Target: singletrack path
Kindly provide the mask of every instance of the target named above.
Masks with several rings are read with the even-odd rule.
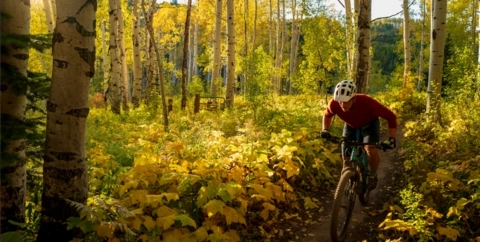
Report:
[[[403,183],[402,178],[403,165],[399,153],[401,146],[403,135],[402,128],[397,128],[397,149],[387,151],[387,152],[380,151],[381,162],[377,173],[378,179],[377,188],[371,192],[369,203],[364,207],[357,198],[347,234],[346,242],[370,241],[384,241],[378,238],[383,231],[377,227],[383,222],[388,211],[388,207],[392,202]],[[330,236],[330,218],[331,208],[336,186],[332,186],[329,191],[321,190],[313,192],[310,197],[314,197],[319,200],[321,205],[317,208],[301,212],[298,217],[283,220],[282,224],[279,229],[283,230],[283,234],[272,239],[271,241],[306,242],[326,242],[331,241]],[[338,174],[336,179],[339,179]]]

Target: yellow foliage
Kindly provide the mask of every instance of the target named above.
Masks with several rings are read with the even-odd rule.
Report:
[[[176,211],[166,206],[162,206],[155,210],[155,214],[159,217],[164,217],[172,215],[176,215],[177,213]]]
[[[272,198],[273,196],[273,194],[271,190],[265,188],[261,185],[257,184],[251,184],[248,186],[252,188],[256,191],[255,192],[264,197],[268,199]]]
[[[166,230],[170,228],[175,222],[176,215],[175,214],[171,214],[173,215],[170,215],[163,217],[160,218],[160,217],[156,219],[156,223],[158,227],[164,230]]]
[[[130,220],[129,223],[129,227],[130,227],[136,230],[136,231],[140,231],[141,226],[143,222],[138,216],[135,216],[135,217],[128,219]]]
[[[166,198],[169,203],[171,200],[175,200],[175,201],[179,199],[179,197],[178,193],[164,193],[160,194],[161,197]]]
[[[138,203],[140,207],[143,207],[145,204],[147,200],[147,197],[148,191],[144,190],[135,190],[131,192],[130,193],[130,199],[131,205],[134,205]]]
[[[103,222],[98,226],[96,231],[98,236],[102,238],[112,238],[113,236],[114,230],[111,225],[112,224],[108,223]]]
[[[143,216],[144,220],[143,224],[146,228],[149,231],[154,228],[156,224],[155,223],[152,218],[153,217],[147,216]]]
[[[208,217],[212,217],[214,215],[218,212],[222,213],[223,215],[223,210],[225,206],[225,204],[223,201],[214,199],[215,200],[211,200],[206,204],[202,207],[206,210]]]
[[[450,186],[449,185],[449,189],[453,191],[457,191],[460,188],[464,187],[464,184],[460,181],[454,178],[452,173],[446,170],[438,168],[435,172],[429,172],[427,175],[427,181],[430,182],[434,181],[439,180],[443,182],[449,182]]]
[[[184,238],[191,234],[190,233],[188,230],[182,229],[175,229],[171,231],[167,231],[162,234],[162,241],[165,242],[177,242],[190,241],[188,240],[184,240],[186,239]],[[188,235],[186,236],[184,235]]]
[[[234,208],[227,206],[225,206],[223,210],[223,214],[225,215],[225,220],[226,218],[227,225],[229,225],[232,223],[241,223],[246,225],[246,222],[244,217],[237,212]]]
[[[400,231],[408,231],[411,236],[412,236],[416,234],[415,228],[411,226],[411,225],[404,221],[399,219],[393,220],[387,218],[384,222],[383,222],[378,226],[380,227],[384,226],[384,230],[390,229],[394,228],[393,229]]]
[[[449,227],[445,227],[437,226],[437,231],[438,231],[440,235],[444,235],[448,238],[454,240],[452,241],[456,241],[458,236],[460,235],[460,232],[457,230]]]
[[[266,221],[268,220],[269,214],[270,211],[274,211],[276,208],[273,204],[265,202],[264,204],[263,202],[263,207],[265,208],[261,211],[260,216]]]
[[[318,206],[315,202],[314,203],[310,197],[306,197],[305,199],[304,197],[304,206],[306,209],[317,208]]]
[[[461,215],[461,210],[463,210],[464,206],[470,202],[466,199],[464,198],[462,198],[456,202],[456,205],[449,208],[449,212],[447,214],[447,218],[451,216],[453,214],[459,216]]]
[[[197,240],[198,241],[205,241],[208,236],[208,233],[206,229],[204,228],[206,227],[201,227],[199,228],[194,232],[193,233],[195,237]]]

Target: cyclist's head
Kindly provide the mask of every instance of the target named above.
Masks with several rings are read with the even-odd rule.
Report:
[[[355,96],[356,92],[356,86],[354,82],[349,80],[343,80],[337,84],[334,93],[334,100],[340,102],[347,102],[349,101]]]

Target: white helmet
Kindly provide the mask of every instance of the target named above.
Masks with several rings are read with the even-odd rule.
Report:
[[[347,102],[356,95],[356,86],[354,82],[349,80],[343,80],[337,84],[334,93],[334,100],[336,101],[343,102]]]

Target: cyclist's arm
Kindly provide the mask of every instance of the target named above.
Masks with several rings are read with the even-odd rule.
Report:
[[[329,130],[332,120],[332,117],[327,117],[325,114],[323,117],[323,122],[322,129],[325,130]]]
[[[396,140],[396,128],[389,128],[389,137],[395,138]]]

